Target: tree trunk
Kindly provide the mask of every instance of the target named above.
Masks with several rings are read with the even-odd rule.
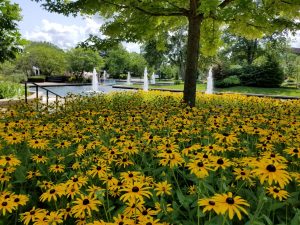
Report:
[[[194,10],[192,10],[191,14],[188,18],[189,22],[188,34],[187,55],[185,74],[184,90],[184,94],[183,98],[184,102],[188,104],[189,106],[193,107],[195,106],[196,94],[196,86],[198,66],[199,55],[200,37],[200,28],[202,20],[202,16],[200,15],[196,15],[196,8],[194,12]]]

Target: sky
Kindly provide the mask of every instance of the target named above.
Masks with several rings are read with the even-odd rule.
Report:
[[[32,41],[45,41],[50,42],[54,44],[63,49],[68,49],[76,46],[78,42],[86,40],[90,34],[102,36],[100,32],[99,33],[99,28],[103,22],[100,17],[96,17],[84,18],[80,16],[76,17],[71,16],[67,17],[59,14],[49,12],[43,9],[38,3],[27,0],[12,0],[12,2],[19,4],[22,10],[21,15],[22,13],[23,19],[19,23],[19,28],[22,35],[25,38]],[[134,43],[123,43],[126,49],[131,52],[139,52],[140,50],[139,45]]]
[[[69,16],[69,17],[54,13],[50,13],[40,7],[38,3],[27,0],[13,0],[11,1],[19,4],[22,10],[22,14],[23,18],[21,22],[19,22],[19,28],[22,35],[25,38],[32,41],[45,41],[50,42],[54,44],[63,49],[68,49],[76,46],[78,42],[86,40],[90,34],[102,36],[99,30],[100,25],[103,24],[103,20],[99,17],[94,16],[89,18],[84,18],[80,16],[76,17]],[[140,52],[139,44],[133,43],[123,43],[126,49],[131,52]],[[291,37],[292,41],[293,40],[291,45],[294,47],[300,48],[300,32],[298,32],[296,37]]]

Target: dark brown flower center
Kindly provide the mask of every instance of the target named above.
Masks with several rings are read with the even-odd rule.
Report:
[[[230,204],[234,204],[234,199],[230,197],[229,197],[226,199],[226,203]]]
[[[98,171],[102,169],[102,167],[101,166],[97,166],[97,169]]]
[[[276,167],[274,165],[270,164],[265,168],[270,172],[276,172]]]
[[[51,189],[49,193],[52,194],[56,193],[55,192],[55,189]]]
[[[293,152],[295,153],[299,153],[299,150],[298,149],[294,149]]]
[[[170,150],[167,150],[168,155],[169,154],[172,153],[172,150],[168,149]]]
[[[84,199],[83,201],[83,205],[85,205],[89,204],[89,200],[88,199]]]
[[[217,160],[217,164],[221,165],[224,164],[223,158],[222,160],[221,158]]]
[[[130,179],[131,178],[134,176],[131,172],[129,175]]]
[[[270,157],[275,158],[276,156],[273,152],[270,156]]]
[[[132,192],[136,192],[135,193],[139,192],[139,188],[135,186],[132,188]]]
[[[215,202],[213,201],[209,201],[209,205],[215,206],[213,205],[215,205]]]
[[[246,173],[245,172],[241,172],[241,175],[246,175]]]
[[[78,180],[78,178],[74,178],[73,181],[73,182],[77,182]]]
[[[21,200],[19,198],[15,198],[14,201],[15,202],[19,202]]]
[[[272,190],[276,193],[279,193],[279,190],[276,188],[275,188]]]
[[[204,166],[203,162],[198,162],[197,165],[199,167],[203,167]]]
[[[5,157],[6,161],[10,161],[12,159],[9,157]]]
[[[3,203],[2,201],[2,206],[7,206],[8,204],[8,203],[4,201]]]

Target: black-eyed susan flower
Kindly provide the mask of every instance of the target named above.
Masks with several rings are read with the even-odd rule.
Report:
[[[277,198],[281,201],[286,199],[290,196],[289,195],[287,191],[275,186],[271,186],[273,187],[268,187],[267,189],[267,193],[273,197],[275,199]]]
[[[34,162],[39,163],[46,163],[48,159],[49,158],[45,156],[38,154],[40,155],[33,155],[31,158]]]
[[[57,201],[57,198],[62,196],[65,192],[64,186],[62,185],[54,185],[40,196],[40,201],[44,202],[46,201],[50,202],[52,200]]]
[[[236,214],[239,220],[243,219],[242,218],[241,212],[242,212],[247,215],[248,215],[248,213],[244,207],[246,206],[250,206],[247,202],[247,201],[243,199],[239,196],[235,196],[235,198],[231,192],[226,193],[228,194],[217,194],[211,198],[216,202],[216,204],[219,206],[217,210],[219,214],[224,214],[228,213],[229,218],[232,220],[235,214]]]
[[[60,173],[64,172],[65,166],[61,164],[53,164],[55,165],[51,165],[49,169],[50,172],[56,173]]]
[[[144,187],[144,184],[136,182],[132,183],[126,183],[126,186],[119,191],[125,192],[120,198],[120,200],[125,202],[128,201],[136,201],[138,200],[143,203],[144,197],[149,198],[152,196],[151,192],[147,190],[151,189],[148,187]]]
[[[209,174],[208,169],[209,171],[209,162],[201,159],[199,160],[193,160],[187,164],[189,170],[199,178],[203,178],[208,176]]]
[[[300,158],[300,147],[296,148],[297,147],[291,147],[284,150],[287,154],[288,154],[292,156],[297,156],[295,157]]]
[[[74,205],[71,210],[71,212],[74,216],[76,218],[88,216],[90,216],[92,215],[92,211],[99,211],[98,206],[102,204],[99,200],[96,199],[96,197],[80,195],[81,196],[74,201],[73,200]]]
[[[1,196],[0,199],[0,211],[1,215],[5,216],[8,213],[12,213],[12,211],[16,209],[14,201],[10,198],[6,198]]]
[[[236,181],[237,180],[242,180],[246,181],[245,180],[249,181],[253,180],[250,178],[252,177],[251,173],[252,172],[248,169],[235,168],[233,173],[234,173]]]
[[[163,181],[163,182],[156,183],[155,185],[155,189],[154,189],[156,192],[157,196],[170,195],[171,195],[172,186],[167,181]]]
[[[34,207],[29,211],[21,214],[21,221],[26,225],[27,225],[31,222],[33,222],[39,217],[46,216],[47,211],[44,209],[37,208],[37,209]]]
[[[220,205],[212,198],[202,198],[204,199],[199,199],[198,201],[198,205],[204,207],[203,210],[204,214],[207,211],[213,211],[217,213],[218,215],[220,212]]]
[[[255,174],[259,179],[261,184],[263,184],[266,180],[269,185],[273,183],[277,184],[278,183],[281,188],[283,188],[290,182],[291,178],[289,175],[289,173],[285,170],[286,166],[285,164],[280,164],[269,160],[265,160],[255,163],[255,164],[257,168],[253,170],[253,174]]]
[[[7,155],[1,156],[0,161],[0,166],[16,166],[20,165],[21,161],[14,156],[15,155],[9,154],[11,155]]]

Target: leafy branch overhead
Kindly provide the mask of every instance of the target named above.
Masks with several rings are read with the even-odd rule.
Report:
[[[233,34],[251,39],[260,38],[266,35],[271,35],[275,32],[281,32],[288,29],[292,31],[298,30],[300,26],[299,22],[300,16],[300,0],[79,0],[75,1],[67,0],[31,0],[41,3],[44,8],[50,11],[75,16],[79,14],[96,15],[100,15],[106,20],[101,29],[102,33],[110,39],[132,42],[143,42],[155,39],[159,39],[165,41],[165,33],[172,33],[184,26],[188,26],[187,54],[186,59],[185,82],[184,95],[183,100],[191,106],[195,106],[197,71],[200,49],[204,55],[212,56],[216,53],[222,43],[221,40],[221,35],[224,28]]]

